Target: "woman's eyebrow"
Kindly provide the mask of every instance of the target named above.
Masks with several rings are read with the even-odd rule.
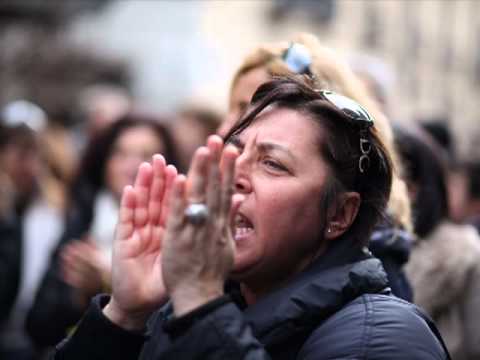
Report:
[[[280,151],[284,153],[291,158],[291,159],[295,161],[296,159],[292,152],[286,147],[280,144],[269,142],[262,142],[256,145],[261,152],[268,152],[274,150],[276,151]]]

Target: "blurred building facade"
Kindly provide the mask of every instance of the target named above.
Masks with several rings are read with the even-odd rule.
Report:
[[[274,1],[260,0],[150,1],[92,0],[79,2],[75,0],[29,1],[1,0],[0,15],[4,21],[9,15],[2,3],[10,4],[10,15],[17,4],[30,4],[39,14],[49,14],[41,9],[63,9],[63,15],[47,21],[56,26],[55,37],[50,36],[50,43],[56,44],[61,41],[101,54],[100,58],[122,59],[128,63],[128,77],[122,65],[114,65],[112,71],[90,77],[106,78],[112,77],[118,82],[127,84],[140,101],[153,108],[168,110],[194,97],[204,99],[220,108],[226,108],[229,82],[234,71],[248,51],[259,43],[289,39],[301,31],[313,32],[325,44],[338,50],[359,67],[370,67],[388,96],[388,107],[391,117],[400,122],[414,122],[417,118],[439,117],[449,124],[456,136],[460,154],[465,157],[474,154],[480,156],[480,122],[477,103],[480,93],[480,0],[280,0]],[[17,47],[21,32],[0,31],[2,41],[0,58],[6,59],[14,50],[5,51],[6,44],[11,44],[10,49]],[[2,86],[12,78],[5,76],[8,66],[0,68]],[[18,80],[9,92],[17,95],[22,93]],[[81,79],[82,71],[69,71],[69,78]],[[33,44],[41,42],[44,31],[37,31]],[[35,66],[35,61],[29,61],[23,69]],[[62,7],[49,6],[53,3],[70,5]],[[78,7],[79,3],[87,4],[85,10]],[[34,92],[42,95],[41,88]]]
[[[109,83],[128,88],[129,84],[128,65],[120,58],[113,58],[101,53],[94,53],[88,48],[78,46],[70,41],[66,31],[72,19],[87,13],[101,11],[108,2],[104,0],[54,0],[50,1],[36,0],[0,0],[0,86],[0,107],[13,100],[24,99],[38,103],[48,114],[50,121],[66,125],[70,125],[78,121],[78,97],[82,90],[87,86],[99,83]]]
[[[448,123],[456,138],[459,155],[464,158],[474,156],[480,159],[480,121],[477,100],[480,96],[480,0],[322,0],[318,1],[300,0],[281,0],[271,3],[262,1],[231,2],[227,5],[209,1],[209,28],[212,36],[216,34],[222,39],[222,46],[228,46],[235,38],[235,45],[230,47],[230,53],[241,59],[241,54],[258,42],[273,41],[291,38],[296,33],[303,31],[313,32],[323,43],[340,51],[356,66],[369,67],[385,88],[388,96],[388,106],[391,118],[402,123],[412,123],[419,119],[438,118]],[[218,35],[218,28],[223,28],[222,34]],[[234,19],[239,19],[239,24],[235,23]]]
[[[480,117],[478,111],[478,100],[480,96],[480,2],[460,0],[380,1],[359,1],[337,1],[338,15],[336,22],[337,31],[332,31],[333,37],[352,51],[369,53],[384,60],[391,65],[395,75],[390,96],[393,118],[399,121],[413,121],[420,118],[442,118],[448,122],[457,139],[458,151],[462,157],[474,155],[480,159],[480,143],[477,139],[480,135]]]

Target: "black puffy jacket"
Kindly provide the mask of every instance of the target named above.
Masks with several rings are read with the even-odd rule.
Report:
[[[398,297],[411,302],[413,301],[413,292],[410,284],[403,270],[404,265],[408,262],[412,245],[414,241],[414,235],[407,231],[401,229],[387,222],[377,225],[370,238],[369,248],[375,257],[381,260],[383,267],[386,271],[392,293]]]
[[[246,359],[250,360],[277,359],[319,360],[324,359],[450,359],[446,349],[435,326],[427,316],[415,306],[390,294],[385,273],[379,261],[366,252],[359,251],[346,251],[346,244],[340,244],[295,278],[285,287],[268,295],[253,305],[244,309],[225,297],[212,302],[180,318],[174,318],[168,305],[152,317],[147,334],[135,334],[127,332],[111,323],[102,313],[100,308],[108,302],[108,296],[96,298],[74,335],[58,346],[53,358],[57,360],[91,359],[137,359],[147,360],[172,359],[176,360],[189,359]]]

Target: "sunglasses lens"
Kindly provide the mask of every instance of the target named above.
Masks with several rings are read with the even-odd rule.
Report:
[[[299,43],[294,43],[284,52],[283,59],[289,69],[293,72],[297,74],[304,74],[310,72],[310,66],[312,61],[311,56],[307,48]]]
[[[345,114],[353,120],[362,122],[367,127],[373,126],[373,119],[365,109],[359,104],[353,100],[345,96],[328,91],[323,91],[322,93],[324,97],[339,109]]]

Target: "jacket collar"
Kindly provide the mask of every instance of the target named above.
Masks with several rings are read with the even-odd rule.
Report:
[[[387,277],[379,260],[372,257],[368,250],[352,246],[350,240],[340,240],[308,268],[290,281],[288,285],[268,295],[246,309],[244,313],[246,321],[250,323],[257,338],[267,346],[278,343],[296,334],[310,331],[320,323],[345,305],[363,294],[380,292],[388,286]]]

